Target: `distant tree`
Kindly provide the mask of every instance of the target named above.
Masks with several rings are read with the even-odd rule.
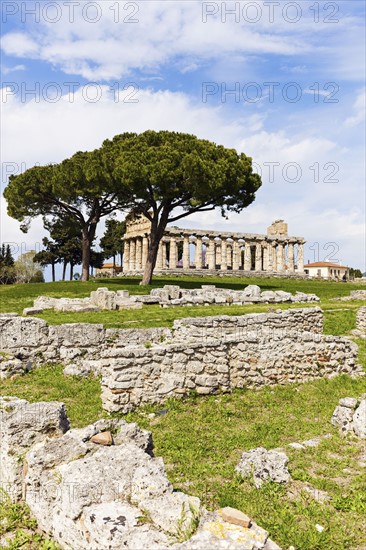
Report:
[[[360,269],[349,268],[349,278],[353,279],[356,278],[362,278],[362,273]]]
[[[105,260],[106,259],[113,257],[113,269],[115,272],[116,258],[118,253],[120,257],[120,265],[122,265],[122,258],[124,247],[124,243],[122,239],[125,233],[126,229],[126,222],[117,220],[113,218],[106,220],[106,230],[103,236],[100,240],[100,245],[102,249]]]
[[[91,250],[90,257],[90,261],[91,275],[92,273],[93,268],[98,269],[102,268],[104,260],[104,256],[102,252],[98,252],[92,249]]]
[[[44,282],[42,267],[40,264],[33,261],[36,254],[34,250],[23,254],[15,261],[14,266],[16,282],[19,283]]]
[[[151,227],[147,260],[141,284],[150,284],[157,257],[159,244],[168,223],[172,223],[193,213],[210,211],[220,207],[223,217],[230,211],[239,212],[254,201],[256,192],[261,184],[260,176],[252,172],[252,160],[243,153],[238,154],[235,149],[229,149],[206,140],[202,140],[193,135],[164,131],[147,131],[141,134],[122,134],[104,142],[100,150],[104,165],[119,183],[120,201],[134,213],[144,215],[151,223]]]
[[[52,281],[55,282],[55,265],[60,262],[60,258],[57,252],[57,247],[54,242],[45,237],[41,240],[45,249],[34,255],[33,262],[39,263],[42,267],[46,267],[47,265],[51,265],[52,277]]]
[[[12,255],[11,249],[9,244],[5,246],[5,243],[3,243],[0,249],[0,284],[12,284],[15,282],[14,259]]]

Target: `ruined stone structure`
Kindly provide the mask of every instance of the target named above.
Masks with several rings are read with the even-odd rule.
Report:
[[[322,335],[323,315],[321,308],[311,308],[280,310],[264,313],[239,316],[219,316],[175,320],[173,328],[137,329],[107,329],[98,324],[69,324],[50,326],[43,320],[37,318],[6,315],[0,315],[1,352],[0,375],[6,377],[23,372],[45,362],[64,363],[66,374],[84,375],[92,372],[101,376],[103,406],[108,412],[119,411],[127,412],[142,404],[163,401],[169,397],[179,397],[193,390],[200,394],[210,394],[244,387],[257,388],[262,386],[304,381],[346,373],[352,375],[362,375],[362,368],[355,363],[358,349],[356,344],[346,338]]]
[[[155,269],[156,273],[191,273],[207,272],[216,274],[227,273],[242,275],[249,273],[288,276],[304,276],[304,251],[303,246],[305,242],[302,237],[289,237],[287,225],[283,220],[277,220],[267,229],[267,235],[219,231],[210,231],[194,229],[183,229],[176,227],[167,227],[160,245]],[[141,274],[147,259],[150,230],[150,221],[141,216],[127,221],[126,232],[124,238],[124,262],[123,271],[124,275]],[[178,252],[178,246],[181,242],[182,251],[181,258]]]
[[[130,550],[200,550],[229,548],[233,550],[282,550],[269,537],[269,533],[239,510],[226,508],[213,512],[206,511],[198,498],[174,490],[167,477],[162,458],[154,457],[151,433],[123,420],[103,419],[83,428],[71,429],[64,404],[57,402],[30,403],[16,397],[0,397],[0,487],[14,501],[23,500],[28,504],[41,529],[53,538],[63,550],[119,550],[123,548]],[[0,539],[0,547],[7,547],[6,537]]]
[[[144,305],[158,304],[162,307],[217,305],[226,306],[265,303],[290,303],[319,302],[319,298],[313,294],[308,294],[297,291],[295,295],[280,290],[276,291],[262,291],[258,285],[248,285],[242,290],[235,290],[223,288],[218,288],[214,285],[204,285],[196,289],[184,289],[176,285],[166,285],[161,288],[152,289],[149,295],[130,295],[127,290],[111,291],[106,288],[99,288],[91,293],[90,298],[55,298],[47,296],[39,296],[34,301],[34,307],[23,309],[23,315],[31,316],[39,314],[48,309],[54,309],[55,311],[88,312],[107,310],[140,309]]]

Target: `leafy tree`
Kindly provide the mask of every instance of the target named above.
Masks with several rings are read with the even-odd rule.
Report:
[[[46,237],[45,236],[42,240],[43,245],[45,249],[35,254],[33,261],[39,263],[42,267],[46,267],[47,265],[51,265],[52,273],[52,281],[55,282],[55,265],[61,260],[57,251],[57,247],[55,243]]]
[[[151,221],[151,230],[147,262],[141,284],[150,284],[157,257],[159,244],[167,225],[193,213],[209,211],[219,207],[224,217],[230,211],[239,212],[254,201],[256,192],[262,183],[260,177],[252,172],[252,160],[243,153],[239,154],[235,149],[229,149],[206,140],[202,140],[193,135],[164,131],[159,132],[147,131],[141,134],[122,134],[104,142],[100,152],[103,162],[114,180],[120,182],[121,203],[130,208],[134,214],[142,214]]]
[[[59,259],[63,264],[62,280],[65,280],[66,276],[66,269],[68,264],[70,264],[70,280],[73,280],[73,272],[74,266],[80,264],[82,260],[82,233],[80,227],[74,223],[73,217],[68,214],[62,214],[62,215],[51,220],[45,220],[44,223],[45,228],[49,231],[51,237],[54,241],[55,249],[59,257]]]
[[[33,261],[36,254],[34,250],[23,254],[15,261],[14,265],[16,282],[19,283],[40,282],[44,282],[42,267],[40,264]]]
[[[103,265],[104,260],[104,256],[102,252],[98,252],[92,249],[91,251],[90,258],[90,266],[93,270],[93,268],[100,269]]]
[[[104,257],[107,259],[113,257],[113,269],[115,270],[116,259],[116,255],[119,254],[120,256],[120,265],[122,265],[122,258],[124,247],[124,243],[122,239],[126,229],[126,222],[117,220],[112,218],[106,221],[106,230],[103,236],[100,240],[100,245],[102,249]]]
[[[352,279],[358,278],[362,278],[362,273],[360,269],[349,268],[349,277]]]
[[[82,280],[86,281],[89,277],[90,251],[91,245],[95,237],[97,226],[101,218],[110,214],[121,207],[121,199],[123,195],[121,183],[115,180],[109,169],[110,165],[109,159],[101,154],[100,149],[90,152],[79,152],[59,164],[43,166],[36,166],[27,170],[23,174],[10,176],[8,185],[4,191],[4,196],[8,203],[8,212],[10,216],[22,222],[21,229],[26,232],[32,219],[40,215],[58,217],[65,214],[69,215],[73,222],[82,231]],[[119,193],[117,197],[117,187],[119,187]]]
[[[11,249],[8,243],[5,247],[5,243],[3,243],[0,250],[0,284],[11,284],[15,282],[14,259],[12,255]]]

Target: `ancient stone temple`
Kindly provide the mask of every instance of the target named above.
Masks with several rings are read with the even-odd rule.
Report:
[[[286,276],[304,276],[304,252],[303,247],[305,240],[301,237],[294,237],[288,236],[288,225],[282,220],[276,220],[267,228],[267,234],[259,234],[167,227],[160,245],[155,269],[155,273],[181,273],[228,274],[243,275],[254,274]],[[126,232],[124,238],[124,260],[123,275],[141,274],[147,258],[150,230],[150,222],[143,215],[127,221]]]

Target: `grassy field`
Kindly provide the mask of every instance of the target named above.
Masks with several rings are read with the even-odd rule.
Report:
[[[200,497],[204,505],[211,509],[221,506],[231,506],[241,509],[269,531],[271,537],[285,549],[292,545],[297,550],[360,550],[366,548],[366,486],[364,468],[366,461],[365,446],[352,437],[342,438],[329,421],[339,399],[347,395],[358,396],[366,392],[366,377],[354,380],[344,375],[331,380],[319,380],[300,385],[279,386],[256,391],[238,390],[230,394],[201,397],[193,395],[182,400],[168,400],[164,407],[166,414],[159,414],[163,406],[150,406],[125,416],[128,421],[137,421],[139,425],[152,431],[156,455],[164,458],[168,474],[175,488]],[[31,401],[56,400],[65,402],[72,426],[83,426],[105,415],[101,406],[99,381],[93,378],[64,377],[60,365],[42,367],[24,376],[4,381],[1,393],[25,398]],[[348,283],[270,279],[245,279],[159,278],[153,286],[176,283],[183,287],[192,287],[210,283],[238,289],[248,284],[258,284],[264,289],[299,290],[316,293],[321,299],[321,306],[325,312],[325,332],[329,334],[347,334],[355,327],[355,313],[361,302],[335,302],[331,298],[344,295],[361,286]],[[134,327],[171,325],[175,318],[195,315],[236,314],[266,310],[269,306],[257,306],[188,308],[164,309],[154,306],[127,312],[102,312],[82,319],[82,315],[48,313],[41,316],[51,323],[82,321],[103,322],[108,326]],[[41,294],[56,296],[86,296],[100,285],[113,289],[128,289],[132,293],[146,293],[146,288],[139,287],[137,279],[114,279],[101,281],[24,285],[0,288],[1,311],[21,311],[32,304],[34,298]],[[243,482],[235,473],[235,467],[242,452],[258,446],[269,448],[282,447],[289,456],[292,481],[285,487],[270,483],[258,491],[250,482]],[[0,535],[12,533],[11,549],[53,550],[57,547],[36,531],[34,522],[23,505],[10,505],[5,496],[0,508]],[[321,438],[319,446],[298,450],[287,447],[290,442],[300,442],[313,437]],[[311,486],[321,495],[324,490],[330,499],[319,503],[308,491]],[[365,341],[358,339],[360,363],[366,364]],[[316,523],[325,528],[320,534],[315,527]]]
[[[168,284],[178,284],[183,288],[196,288],[203,284],[214,284],[223,288],[242,289],[249,284],[258,284],[262,290],[283,290],[293,293],[300,291],[317,294],[321,300],[321,306],[325,312],[325,331],[329,334],[341,334],[354,324],[356,309],[362,305],[362,301],[350,302],[335,302],[331,298],[349,295],[350,291],[366,287],[358,284],[308,280],[241,278],[225,277],[155,277],[153,286],[139,286],[139,278],[121,278],[94,280],[84,283],[78,281],[0,286],[0,312],[22,312],[25,307],[31,307],[35,298],[40,295],[56,297],[85,297],[102,285],[112,290],[129,290],[130,294],[149,293],[151,289]],[[162,308],[157,305],[144,306],[141,310],[105,311],[94,313],[62,313],[49,310],[38,316],[51,324],[82,322],[103,323],[106,327],[129,328],[146,328],[156,326],[171,326],[174,320],[183,317],[218,315],[239,315],[247,313],[267,311],[273,304],[261,305],[229,306],[191,306],[175,308]],[[284,309],[290,307],[304,307],[304,305],[292,304],[275,305]]]

